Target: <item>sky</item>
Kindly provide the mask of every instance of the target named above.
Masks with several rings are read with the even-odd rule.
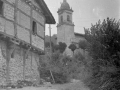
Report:
[[[91,27],[91,23],[94,24],[99,20],[104,21],[102,20],[108,18],[106,17],[115,18],[117,20],[119,20],[120,16],[120,9],[119,11],[120,5],[119,7],[120,3],[120,0],[67,0],[67,1],[72,8],[74,12],[73,13],[73,21],[75,25],[74,29],[74,33],[75,32],[79,33],[84,34],[84,26],[85,28],[89,28]],[[62,0],[44,0],[46,3],[48,7],[55,19],[56,20],[56,24],[55,25],[51,25],[52,28],[51,31],[52,36],[53,34],[57,34],[57,26],[56,28],[58,21],[58,14],[57,12],[59,7],[60,9],[61,3],[64,1]],[[46,25],[46,35],[49,35],[49,32],[48,25]]]

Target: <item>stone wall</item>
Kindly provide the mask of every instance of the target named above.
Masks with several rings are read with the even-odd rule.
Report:
[[[5,43],[0,41],[0,85],[6,85],[6,61],[5,57],[6,55],[6,44]]]
[[[14,52],[12,57],[11,57],[9,65],[11,66],[9,66],[10,70],[10,79],[11,83],[15,83],[18,80],[23,80],[23,71],[25,71],[25,80],[33,81],[40,82],[38,81],[40,77],[39,76],[38,68],[39,62],[39,55],[36,54],[32,52],[29,52],[27,57],[25,61],[25,70],[23,70],[23,66],[24,66],[23,62],[24,60],[23,58],[25,54],[25,49],[21,48],[17,46]],[[5,60],[6,54],[6,43],[4,41],[0,41],[0,85],[6,85],[6,58]]]

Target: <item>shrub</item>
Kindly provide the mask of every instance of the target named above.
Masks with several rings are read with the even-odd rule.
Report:
[[[33,86],[33,82],[24,80],[18,80],[17,83],[16,87],[19,88],[20,88],[27,86]]]
[[[92,56],[92,66],[91,64],[92,70],[92,77],[88,80],[90,81],[89,85],[92,90],[120,90],[120,47],[120,23],[119,21],[115,21],[115,19],[110,19],[108,18],[101,23],[100,21],[94,25],[89,29],[85,29],[85,36],[90,45],[89,46],[88,50],[90,55]]]
[[[68,76],[63,74],[64,73],[59,73],[53,72],[54,77],[55,81],[55,83],[61,84],[69,82],[68,81]]]

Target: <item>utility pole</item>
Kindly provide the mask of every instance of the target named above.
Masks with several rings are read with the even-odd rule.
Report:
[[[50,62],[52,58],[52,50],[51,37],[51,25],[49,23],[49,29],[50,41]],[[55,81],[52,73],[50,69],[50,73],[52,77],[53,81],[54,85],[55,83]]]
[[[49,23],[49,29],[50,41],[50,55],[52,55],[52,49],[51,38],[51,25]]]

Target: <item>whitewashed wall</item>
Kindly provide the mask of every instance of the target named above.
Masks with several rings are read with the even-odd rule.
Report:
[[[5,30],[6,34],[13,36],[15,35],[14,32],[14,26],[13,22],[7,21],[6,19],[5,24]]]
[[[14,32],[14,26],[13,22],[12,22],[0,17],[0,32],[4,32],[9,35],[14,36],[15,35]]]
[[[37,23],[37,34],[43,38],[44,38],[45,34],[45,33],[44,29],[46,29],[41,25]]]
[[[37,11],[33,10],[32,13],[33,18],[39,22],[43,25],[45,24],[45,20],[43,16],[38,13]]]
[[[15,4],[15,1],[17,0],[7,0],[9,3],[14,4]]]
[[[31,1],[33,5],[40,9],[42,12],[40,5],[39,7],[38,2],[37,4],[35,0],[28,0]]]
[[[26,29],[19,26],[17,26],[17,37],[22,40],[28,42],[26,43],[30,43],[30,34],[29,30],[26,30]]]
[[[38,37],[39,36],[32,35],[32,45],[44,51],[44,40]]]
[[[19,11],[17,11],[17,23],[23,27],[29,29],[30,29],[30,17],[27,16]]]
[[[30,16],[30,12],[31,8],[28,6],[30,5],[28,5],[24,2],[22,0],[18,0],[18,8],[28,15]]]
[[[0,32],[4,32],[5,26],[5,19],[1,17],[0,18]]]
[[[11,6],[11,5],[4,3],[4,14],[5,18],[9,19],[10,20],[14,21],[14,7]]]

